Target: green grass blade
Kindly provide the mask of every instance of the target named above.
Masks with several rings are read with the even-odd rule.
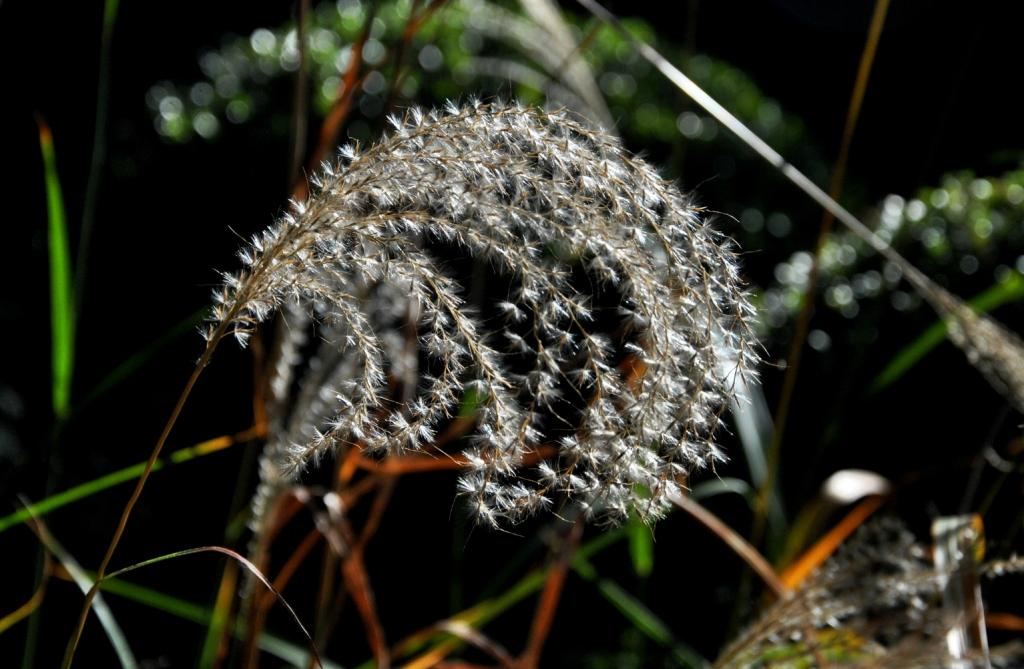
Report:
[[[155,340],[119,364],[112,370],[74,406],[76,413],[103,395],[117,385],[137,372],[146,364],[155,358],[167,346],[183,334],[193,331],[204,321],[209,313],[209,307],[203,307],[188,316],[176,324]]]
[[[736,381],[736,397],[730,404],[737,434],[744,453],[753,486],[759,489],[768,483],[768,457],[773,433],[775,429],[772,416],[760,382],[756,379],[746,379],[738,377]],[[770,540],[785,534],[789,525],[778,490],[768,491],[766,520]],[[773,481],[776,487],[779,481]]]
[[[106,134],[110,96],[111,50],[113,32],[117,18],[120,0],[105,0],[100,47],[92,152],[84,199],[75,273],[75,285],[78,291],[75,307],[79,315],[84,292],[87,267],[95,223],[95,214],[103,168],[106,161],[107,149]]]
[[[66,417],[70,403],[70,393],[74,359],[74,306],[72,288],[72,274],[67,226],[63,197],[57,169],[52,133],[46,122],[38,118],[39,138],[43,161],[48,221],[48,243],[50,286],[51,329],[52,399],[52,406],[55,416],[60,420]]]
[[[473,418],[486,399],[486,394],[474,388],[468,388],[465,393],[457,413],[458,418],[465,419]]]
[[[218,656],[224,631],[228,628],[230,612],[219,606],[219,597],[218,604],[211,610],[211,619],[206,626],[207,630],[203,642],[197,666],[201,669],[211,669],[217,665]]]
[[[542,569],[529,574],[500,596],[494,598],[473,609],[474,614],[467,616],[461,620],[479,627],[485,624],[501,613],[531,594],[540,590],[547,577],[547,569]],[[623,538],[625,534],[623,530],[616,530],[602,535],[581,546],[575,559],[585,560]]]
[[[101,587],[103,592],[113,594],[147,606],[182,619],[201,625],[208,625],[212,617],[212,612],[206,607],[139,585],[117,578],[105,579]]]
[[[105,475],[51,496],[20,509],[0,519],[0,533],[14,526],[22,524],[34,516],[39,517],[44,516],[55,510],[96,494],[120,484],[135,480],[141,475],[145,467],[144,461]],[[221,437],[172,452],[167,458],[159,460],[154,464],[153,471],[157,471],[169,464],[180,464],[222,450],[229,444],[225,445],[225,438]]]
[[[200,654],[198,665],[199,669],[211,669],[220,666],[220,652],[232,620],[238,580],[239,570],[237,564],[229,561],[224,563],[219,575],[219,583],[213,605],[213,618],[207,627]],[[222,545],[232,546],[239,545],[243,534],[248,528],[248,520],[251,515],[251,495],[250,482],[257,463],[259,454],[257,449],[251,449],[243,455],[230,507],[229,520],[225,528]]]
[[[535,536],[523,542],[515,552],[510,554],[500,567],[483,587],[479,595],[479,600],[485,600],[493,598],[503,591],[506,587],[538,561],[538,557],[548,546],[539,538]],[[464,537],[459,547],[466,543]]]
[[[941,320],[931,326],[920,336],[900,351],[872,383],[870,392],[875,393],[887,387],[899,379],[937,346],[946,339],[948,332],[947,324]],[[969,305],[979,312],[983,313],[991,311],[1004,304],[1024,299],[1024,276],[1017,272],[1013,272],[1005,279],[968,301]]]
[[[572,564],[573,570],[584,579],[595,584],[602,596],[610,603],[638,630],[657,644],[670,649],[677,660],[685,666],[700,669],[709,666],[708,662],[695,651],[675,639],[668,625],[655,614],[645,605],[617,583],[607,578],[600,577],[595,567],[583,558],[577,557]]]
[[[634,570],[639,578],[646,578],[652,573],[654,561],[654,541],[652,528],[635,517],[631,517],[626,527],[628,533],[630,554]]]

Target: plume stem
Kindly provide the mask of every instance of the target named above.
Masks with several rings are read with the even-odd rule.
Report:
[[[192,391],[202,372],[209,363],[218,344],[227,330],[227,321],[224,321],[213,331],[201,356],[197,362],[176,403],[152,451],[129,499],[124,507],[119,521],[104,557],[97,571],[94,585],[87,594],[74,632],[68,644],[62,664],[63,669],[70,668],[93,602],[97,594],[113,556],[125,531],[128,521],[155,464]]]

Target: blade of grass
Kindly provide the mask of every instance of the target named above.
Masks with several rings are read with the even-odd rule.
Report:
[[[327,557],[334,558],[350,543],[351,533],[346,522],[330,513],[329,506],[326,514],[313,503],[320,495],[301,485],[294,485],[278,494],[271,503],[271,510],[267,515],[268,526],[260,534],[259,543],[255,550],[251,549],[260,568],[269,571],[270,567],[270,550],[278,532],[288,525],[297,512],[305,507],[313,514],[315,526],[293,551],[274,579],[273,584],[278,591],[283,591],[293,576],[322,538],[328,538]],[[255,666],[258,662],[258,641],[269,611],[275,600],[271,593],[258,593],[252,592],[244,606],[246,610],[246,635],[242,650],[242,666]],[[313,644],[318,648],[321,638],[321,613],[318,606],[315,610]],[[334,568],[332,561],[330,575],[333,576]],[[322,569],[321,584],[325,577]]]
[[[136,479],[143,473],[146,463],[138,463],[133,465],[89,481],[24,507],[0,519],[0,532],[28,521],[33,515],[41,517],[51,512],[85,498],[92,496],[117,485]],[[252,428],[232,436],[225,435],[174,451],[166,459],[155,461],[151,471],[158,471],[169,465],[181,464],[225,449],[233,445],[254,439],[262,436],[262,429]]]
[[[788,567],[782,572],[781,579],[788,588],[797,588],[814,570],[828,559],[842,543],[876,511],[882,506],[887,498],[880,496],[873,496],[864,500],[852,510],[830,531],[806,551]]]
[[[258,642],[260,649],[285,661],[292,667],[304,667],[308,665],[311,657],[310,653],[306,650],[274,635],[265,632],[260,635]],[[323,669],[342,669],[341,665],[319,658],[318,662]]]
[[[194,603],[121,579],[112,577],[104,580],[100,588],[106,593],[114,594],[149,607],[188,621],[204,626],[210,624],[213,618],[213,614],[211,610],[199,604]]]
[[[47,206],[51,321],[52,409],[59,423],[66,417],[70,404],[70,393],[74,360],[74,309],[72,285],[72,272],[65,209],[57,167],[52,132],[44,120],[38,116],[39,138],[43,161]]]
[[[874,393],[882,390],[898,380],[930,352],[945,340],[948,334],[948,325],[946,321],[941,320],[936,322],[911,343],[899,351],[872,383],[869,392]],[[1008,303],[1024,299],[1024,275],[1013,271],[1005,279],[969,300],[968,304],[980,313],[986,313]]]
[[[43,163],[47,210],[47,226],[51,327],[51,407],[55,419],[48,439],[39,455],[39,460],[48,464],[43,494],[51,494],[54,483],[54,472],[59,470],[59,452],[55,447],[69,412],[74,359],[74,331],[75,309],[71,278],[72,271],[64,201],[56,163],[52,132],[45,120],[37,115],[38,132]],[[32,611],[27,631],[22,660],[22,669],[30,669],[35,665],[34,658],[41,626],[40,611]],[[42,570],[44,549],[40,547],[37,554],[35,580],[38,589],[44,577]]]
[[[443,622],[438,624],[436,629],[456,637],[484,652],[497,662],[502,669],[521,669],[514,659],[502,645],[488,637],[478,630],[467,625],[451,622]],[[450,662],[444,665],[450,669],[461,667],[468,669],[487,665],[474,665],[466,663]]]
[[[385,669],[391,665],[390,651],[376,607],[376,599],[364,561],[365,549],[378,530],[384,514],[389,506],[398,481],[398,477],[384,477],[365,522],[357,538],[353,529],[344,517],[335,516],[330,513],[313,512],[317,529],[326,540],[325,553],[317,597],[317,633],[314,643],[319,647],[331,637],[340,613],[340,607],[346,596],[350,597],[366,630],[367,640],[374,654],[378,669]],[[341,468],[336,468],[335,494],[340,499],[344,491],[344,475]],[[335,574],[342,575],[344,588],[339,591],[335,588]]]
[[[594,583],[603,597],[610,603],[638,630],[657,644],[671,650],[674,657],[686,667],[700,669],[711,665],[708,661],[691,648],[680,642],[675,638],[667,624],[644,604],[614,581],[600,576],[596,568],[584,558],[578,558],[572,563],[573,571],[589,582]]]
[[[59,543],[40,519],[33,517],[30,522],[30,527],[48,551],[59,561],[83,594],[89,593],[95,586],[95,582],[79,565],[66,549]],[[136,669],[138,665],[125,636],[104,599],[98,595],[94,597],[93,605],[96,615],[113,647],[122,669]]]
[[[730,403],[730,409],[754,488],[760,489],[767,479],[768,462],[766,458],[775,428],[759,378],[748,379],[736,376],[735,396]],[[767,523],[769,531],[776,534],[787,532],[788,522],[779,494],[771,494],[768,503]],[[700,486],[696,486],[691,496],[700,500],[697,490]],[[756,494],[750,498],[752,503],[756,503]]]
[[[876,473],[862,470],[847,469],[836,471],[823,482],[818,494],[809,499],[795,516],[782,548],[774,561],[776,570],[787,584],[793,587],[784,576],[784,572],[795,564],[817,539],[836,531],[830,532],[828,526],[836,513],[846,507],[851,507],[865,500],[880,496],[888,496],[892,489],[891,483]],[[836,535],[836,546],[869,516],[870,512],[856,524],[850,527],[846,534]],[[812,570],[821,561],[809,565]],[[975,461],[983,461],[982,457]]]
[[[0,620],[0,634],[31,615],[37,610],[44,600],[51,569],[51,555],[49,551],[44,551],[43,576],[31,597],[22,605],[10,613],[3,616]]]
[[[652,529],[633,515],[626,526],[629,539],[630,556],[636,575],[641,578],[647,578],[653,570],[654,556],[654,542]]]
[[[236,598],[235,594],[237,586],[238,568],[236,562],[228,561],[223,571],[214,606],[203,644],[198,665],[202,669],[210,669],[218,664],[226,647],[225,637],[234,609]]]
[[[204,307],[191,314],[174,325],[155,340],[119,364],[105,376],[89,391],[76,404],[73,408],[73,413],[77,413],[109,391],[114,387],[142,369],[149,362],[171,343],[184,334],[192,332],[205,321],[209,312],[209,307]]]
[[[83,214],[74,279],[78,293],[73,308],[76,315],[80,314],[81,303],[83,298],[89,249],[91,245],[92,233],[95,226],[95,213],[103,165],[106,157],[106,133],[109,99],[111,42],[119,7],[119,0],[105,0],[100,51],[92,153],[83,209]]]
[[[368,633],[368,639],[376,657],[378,669],[386,669],[391,663],[390,650],[386,643],[385,633],[376,610],[375,597],[364,562],[364,555],[367,546],[378,530],[384,514],[389,506],[398,482],[398,477],[387,477],[374,499],[372,507],[356,541],[348,554],[342,558],[341,570],[346,590],[351,597]],[[320,619],[324,622],[321,632],[324,638],[330,638],[338,618],[337,608],[332,606],[330,611],[324,606],[326,591],[321,591]],[[322,527],[322,522],[318,524],[331,544],[328,528]],[[346,523],[334,523],[351,534],[351,528],[346,528]]]

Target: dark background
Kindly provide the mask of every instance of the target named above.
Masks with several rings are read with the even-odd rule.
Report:
[[[217,143],[167,144],[155,132],[143,96],[156,80],[192,81],[197,75],[196,54],[228,33],[242,34],[289,19],[293,3],[211,2],[157,3],[122,2],[113,41],[108,147],[78,331],[74,394],[80,397],[123,359],[152,342],[206,303],[218,269],[233,270],[239,240],[270,223],[287,198],[288,141],[256,129],[225,133]],[[142,371],[72,417],[51,452],[46,211],[34,113],[41,114],[52,127],[73,245],[81,214],[92,140],[102,3],[5,1],[0,7],[1,155],[5,165],[0,312],[3,347],[0,384],[8,409],[0,458],[0,515],[13,507],[17,493],[37,498],[145,458],[202,346],[199,336],[178,336]],[[967,167],[989,175],[1015,165],[1024,146],[1020,102],[1020,3],[937,3],[893,2],[847,169],[871,201],[933,182],[944,172]],[[809,382],[798,387],[782,470],[783,492],[791,510],[810,498],[826,474],[840,467],[869,467],[898,480],[913,472],[922,476],[894,506],[923,537],[931,515],[956,511],[968,472],[961,465],[987,437],[1005,444],[1020,419],[966,364],[961,353],[946,344],[898,386],[870,399],[860,391],[896,349],[933,320],[926,313],[883,320],[886,336],[806,363]],[[687,3],[609,2],[615,13],[649,18],[663,39],[681,41],[692,29],[697,50],[733,63],[807,126],[811,139],[833,159],[873,3],[713,1],[689,12]],[[392,640],[449,614],[454,606],[451,579],[461,579],[462,606],[475,602],[495,572],[531,540],[465,528],[452,504],[454,477],[441,474],[403,480],[368,559],[385,625]],[[733,556],[693,521],[676,515],[657,527],[658,553],[654,576],[636,586],[677,635],[710,657],[726,638],[740,566]],[[221,543],[236,479],[245,474],[243,447],[153,477],[114,562],[119,565],[189,546]],[[249,426],[252,367],[249,353],[225,345],[200,384],[168,445],[174,449]],[[588,585],[571,579],[546,657],[551,666],[616,647],[624,625]],[[202,628],[123,601],[111,601],[140,658],[163,658],[172,666],[189,666],[197,658]],[[123,486],[53,514],[47,521],[55,534],[87,568],[98,564],[128,490]],[[30,595],[36,543],[25,527],[0,534],[0,611],[12,610]],[[213,557],[199,556],[138,573],[136,580],[206,605],[215,593],[219,566]],[[39,667],[57,662],[81,601],[69,584],[54,583],[43,612]],[[489,629],[515,652],[525,637],[532,602]],[[90,623],[81,649],[81,666],[108,666],[113,660],[99,626]],[[340,627],[346,665],[367,656],[361,627],[354,617]],[[24,624],[0,636],[0,666],[20,657]],[[627,555],[620,549],[601,559],[602,570],[630,583]],[[723,498],[713,509],[742,529],[748,515],[739,502]],[[793,221],[811,245],[819,214],[808,206]],[[781,372],[769,366],[762,372],[770,405],[776,401]],[[735,460],[722,473],[744,475],[741,451],[726,439]],[[1020,484],[1006,494],[1008,519],[1020,510]],[[999,315],[1014,330],[1023,322],[1019,308]],[[284,619],[273,619],[274,630],[298,639]],[[993,518],[996,546],[1010,531]],[[798,199],[780,179],[780,198]],[[542,559],[538,552],[523,558],[526,566]],[[769,351],[770,362],[786,355],[782,349]],[[759,258],[771,249],[744,249]],[[828,433],[828,451],[817,448]]]

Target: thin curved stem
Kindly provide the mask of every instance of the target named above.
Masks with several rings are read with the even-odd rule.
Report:
[[[211,336],[202,355],[196,364],[163,429],[149,457],[130,498],[123,509],[119,522],[96,575],[97,584],[102,580],[123,535],[132,512],[172,430],[202,372],[208,364],[231,319],[224,319]],[[93,588],[87,595],[74,632],[68,644],[62,665],[63,669],[70,669],[93,602],[99,588]]]
[[[722,539],[730,549],[746,562],[749,567],[755,572],[778,599],[785,599],[789,594],[789,590],[781,580],[768,562],[755,548],[724,522],[690,497],[679,494],[671,494],[670,499],[673,503]]]

